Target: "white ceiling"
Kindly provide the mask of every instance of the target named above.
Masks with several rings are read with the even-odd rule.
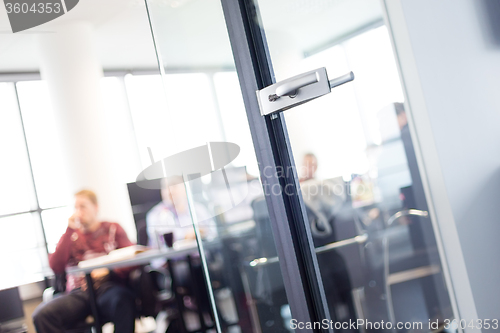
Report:
[[[0,73],[39,71],[38,53],[34,36],[39,33],[49,33],[54,26],[74,21],[89,21],[95,28],[95,38],[103,68],[107,70],[122,70],[155,69],[157,65],[147,14],[143,0],[80,0],[79,4],[67,14],[53,21],[24,32],[12,34],[4,7],[0,7]],[[152,19],[163,59],[167,68],[232,67],[233,61],[223,15],[219,0],[150,0]],[[379,0],[260,0],[260,4],[265,30],[293,36],[298,47],[304,52],[314,50],[350,32],[382,18]]]
[[[25,32],[11,33],[7,15],[2,5],[0,11],[0,72],[33,71],[38,71],[39,67],[37,46],[34,40],[37,33],[50,33],[52,27],[74,21],[89,21],[95,28],[95,38],[101,61],[105,69],[115,69],[155,68],[156,60],[145,8],[142,1],[122,0],[81,0],[77,6],[65,15],[43,25],[31,29]]]

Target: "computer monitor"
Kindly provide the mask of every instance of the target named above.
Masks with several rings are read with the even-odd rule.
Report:
[[[19,292],[18,287],[9,289],[0,290],[0,331],[5,328],[11,327],[13,323],[18,323],[24,321],[24,312],[21,298]]]

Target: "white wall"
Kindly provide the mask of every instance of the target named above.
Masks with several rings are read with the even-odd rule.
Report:
[[[392,33],[406,91],[407,103],[412,117],[411,124],[419,142],[422,155],[421,164],[427,175],[427,189],[435,208],[434,214],[437,218],[457,300],[459,313],[463,319],[472,319],[476,314],[479,319],[497,319],[500,309],[500,207],[500,46],[495,44],[487,25],[487,17],[483,0],[383,0]]]

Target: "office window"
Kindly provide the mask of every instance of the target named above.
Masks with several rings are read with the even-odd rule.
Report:
[[[9,267],[9,274],[0,275],[0,289],[43,280],[50,272],[48,264],[46,242],[40,216],[43,209],[66,205],[66,178],[58,139],[55,135],[54,119],[46,84],[41,81],[29,81],[31,82],[0,83],[0,150],[3,162],[0,166],[0,201],[0,251],[5,254],[0,257],[0,267]],[[47,220],[47,230],[51,230],[50,224]]]
[[[37,215],[34,211],[37,207],[26,146],[21,119],[17,102],[15,87],[13,83],[0,83],[0,153],[2,157],[0,169],[0,252],[4,254],[0,258],[0,267],[13,267],[12,271],[7,274],[0,275],[0,289],[7,288],[20,284],[32,282],[32,278],[39,279],[43,278],[44,259],[45,247]]]
[[[123,77],[103,77],[101,81],[102,108],[105,116],[106,126],[106,130],[109,142],[112,148],[111,152],[113,161],[119,161],[120,168],[115,171],[120,182],[125,183],[134,182],[138,174],[142,171],[134,128],[131,116]]]
[[[215,97],[210,86],[211,84],[207,75],[202,73],[190,73],[188,74],[171,74],[166,76],[167,105],[172,121],[177,126],[168,126],[173,131],[174,137],[172,142],[176,151],[181,151],[205,144],[207,139],[210,141],[223,141],[223,135],[220,122],[220,117],[215,106]]]
[[[45,210],[41,212],[42,223],[46,237],[47,243],[47,248],[49,253],[53,253],[60,238],[66,230],[68,225],[68,217],[72,215],[72,210],[70,206],[66,207],[63,207]]]
[[[366,141],[363,124],[360,118],[356,92],[353,85],[344,85],[334,89],[328,98],[319,98],[298,108],[285,112],[291,141],[296,152],[295,157],[296,165],[300,168],[302,164],[302,156],[314,149],[314,153],[321,158],[317,176],[321,179],[325,179],[354,174],[363,174],[368,168],[368,163],[365,152],[366,146]],[[345,74],[350,68],[343,45],[337,45],[302,60],[300,64],[303,72],[312,68],[327,67],[330,79]]]
[[[381,133],[379,116],[381,111],[395,102],[403,102],[404,98],[401,88],[387,28],[383,26],[355,36],[346,41],[303,59],[300,64],[302,68],[297,71],[304,72],[313,68],[326,67],[331,78],[353,71],[356,78],[352,83],[335,88],[332,92],[333,97],[325,99],[320,98],[295,109],[284,112],[294,148],[297,164],[300,168],[302,155],[310,151],[310,147],[314,147],[314,153],[320,157],[321,166],[318,170],[318,177],[324,179],[355,174],[364,174],[369,170],[371,161],[366,152],[368,147],[381,144],[383,140]],[[327,132],[330,140],[323,140]]]
[[[47,86],[44,81],[28,81],[16,83],[19,97],[19,102],[23,119],[26,135],[33,171],[39,204],[41,209],[67,205],[68,192],[67,183],[67,175],[63,160],[60,144],[60,140],[57,134],[54,115]]]
[[[12,275],[0,277],[0,288],[38,281],[51,274],[47,253],[53,253],[61,236],[66,231],[68,218],[72,213],[71,200],[72,194],[67,187],[68,177],[55,117],[47,84],[42,80],[0,83],[0,152],[5,162],[0,167],[0,198],[4,204],[0,205],[0,250],[10,255],[0,256],[0,267],[12,267]],[[155,159],[159,159],[187,149],[206,144],[206,140],[237,142],[241,147],[241,154],[232,162],[236,166],[254,166],[248,172],[255,176],[259,175],[243,104],[236,72],[209,72],[204,73],[183,73],[169,74],[164,83],[159,75],[133,75],[105,77],[101,81],[102,105],[113,156],[123,167],[117,170],[119,179],[124,183],[133,182],[142,169],[151,164],[148,147],[152,149]]]
[[[0,257],[0,267],[9,267],[9,273],[0,275],[0,289],[8,288],[20,285],[42,280],[46,272],[47,266],[47,257],[38,214],[36,213],[24,213],[0,218],[0,250],[2,254]]]
[[[68,218],[72,213],[70,200],[72,196],[67,187],[68,182],[66,166],[60,145],[61,142],[56,129],[57,125],[50,98],[48,87],[43,80],[0,83],[0,151],[3,162],[0,166],[0,203],[0,251],[5,254],[0,257],[0,267],[9,267],[11,273],[0,276],[0,289],[39,281],[52,274],[48,264],[47,252],[53,252],[61,236],[67,228]],[[123,77],[102,78],[101,87],[107,132],[113,149],[113,158],[123,166],[119,171],[119,178],[123,183],[132,182],[141,170],[131,117]]]
[[[258,164],[255,156],[253,144],[251,140],[251,136],[242,96],[236,72],[217,72],[213,77],[221,120],[223,125],[225,140],[231,142],[240,144],[240,153],[233,163],[235,167],[243,166],[247,166],[247,172],[255,176],[259,176]]]
[[[160,75],[150,75],[138,76],[126,75],[125,81],[132,119],[134,124],[136,139],[142,167],[144,168],[152,164],[146,147],[151,147],[156,160],[168,156],[156,149],[159,145],[155,142],[166,142],[171,134],[168,130],[169,117],[166,111],[167,107],[163,92],[163,87]],[[155,122],[148,121],[148,119],[155,119]]]
[[[159,75],[152,75],[136,76],[128,75],[125,79],[139,150],[143,167],[148,167],[151,163],[148,151],[149,146],[152,150],[155,160],[160,159],[187,149],[206,144],[207,137],[212,141],[224,141],[224,136],[219,122],[220,117],[215,106],[215,96],[211,93],[211,83],[208,76],[202,73],[189,73],[185,74],[167,74],[167,80],[163,83]],[[166,100],[163,90],[164,84],[166,91]]]
[[[360,73],[353,82],[360,111],[363,115],[362,119],[364,125],[367,129],[368,134],[366,139],[368,144],[374,143],[379,145],[383,141],[380,132],[378,114],[380,110],[396,101],[403,102],[404,98],[399,78],[388,31],[386,25],[359,35],[349,40],[342,44],[351,69],[356,73]]]
[[[29,168],[27,153],[17,101],[14,85],[11,83],[0,83],[0,153],[2,163],[0,165],[0,216],[13,213],[28,211],[35,207],[33,188],[30,180],[31,176]]]

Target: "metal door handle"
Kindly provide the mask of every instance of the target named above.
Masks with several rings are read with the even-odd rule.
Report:
[[[298,78],[290,82],[285,83],[276,88],[276,95],[280,97],[287,96],[291,96],[296,95],[297,91],[301,88],[318,82],[319,80],[317,73],[314,72]]]
[[[330,93],[332,88],[336,87],[351,81],[354,79],[354,74],[351,72],[342,76],[329,80],[325,67],[304,73],[269,86],[260,90],[256,91],[259,103],[260,113],[264,116],[283,111]],[[287,95],[291,98],[282,98]]]
[[[329,81],[330,87],[330,88],[334,88],[341,85],[349,82],[354,80],[354,74],[352,71],[349,73],[336,78]]]

